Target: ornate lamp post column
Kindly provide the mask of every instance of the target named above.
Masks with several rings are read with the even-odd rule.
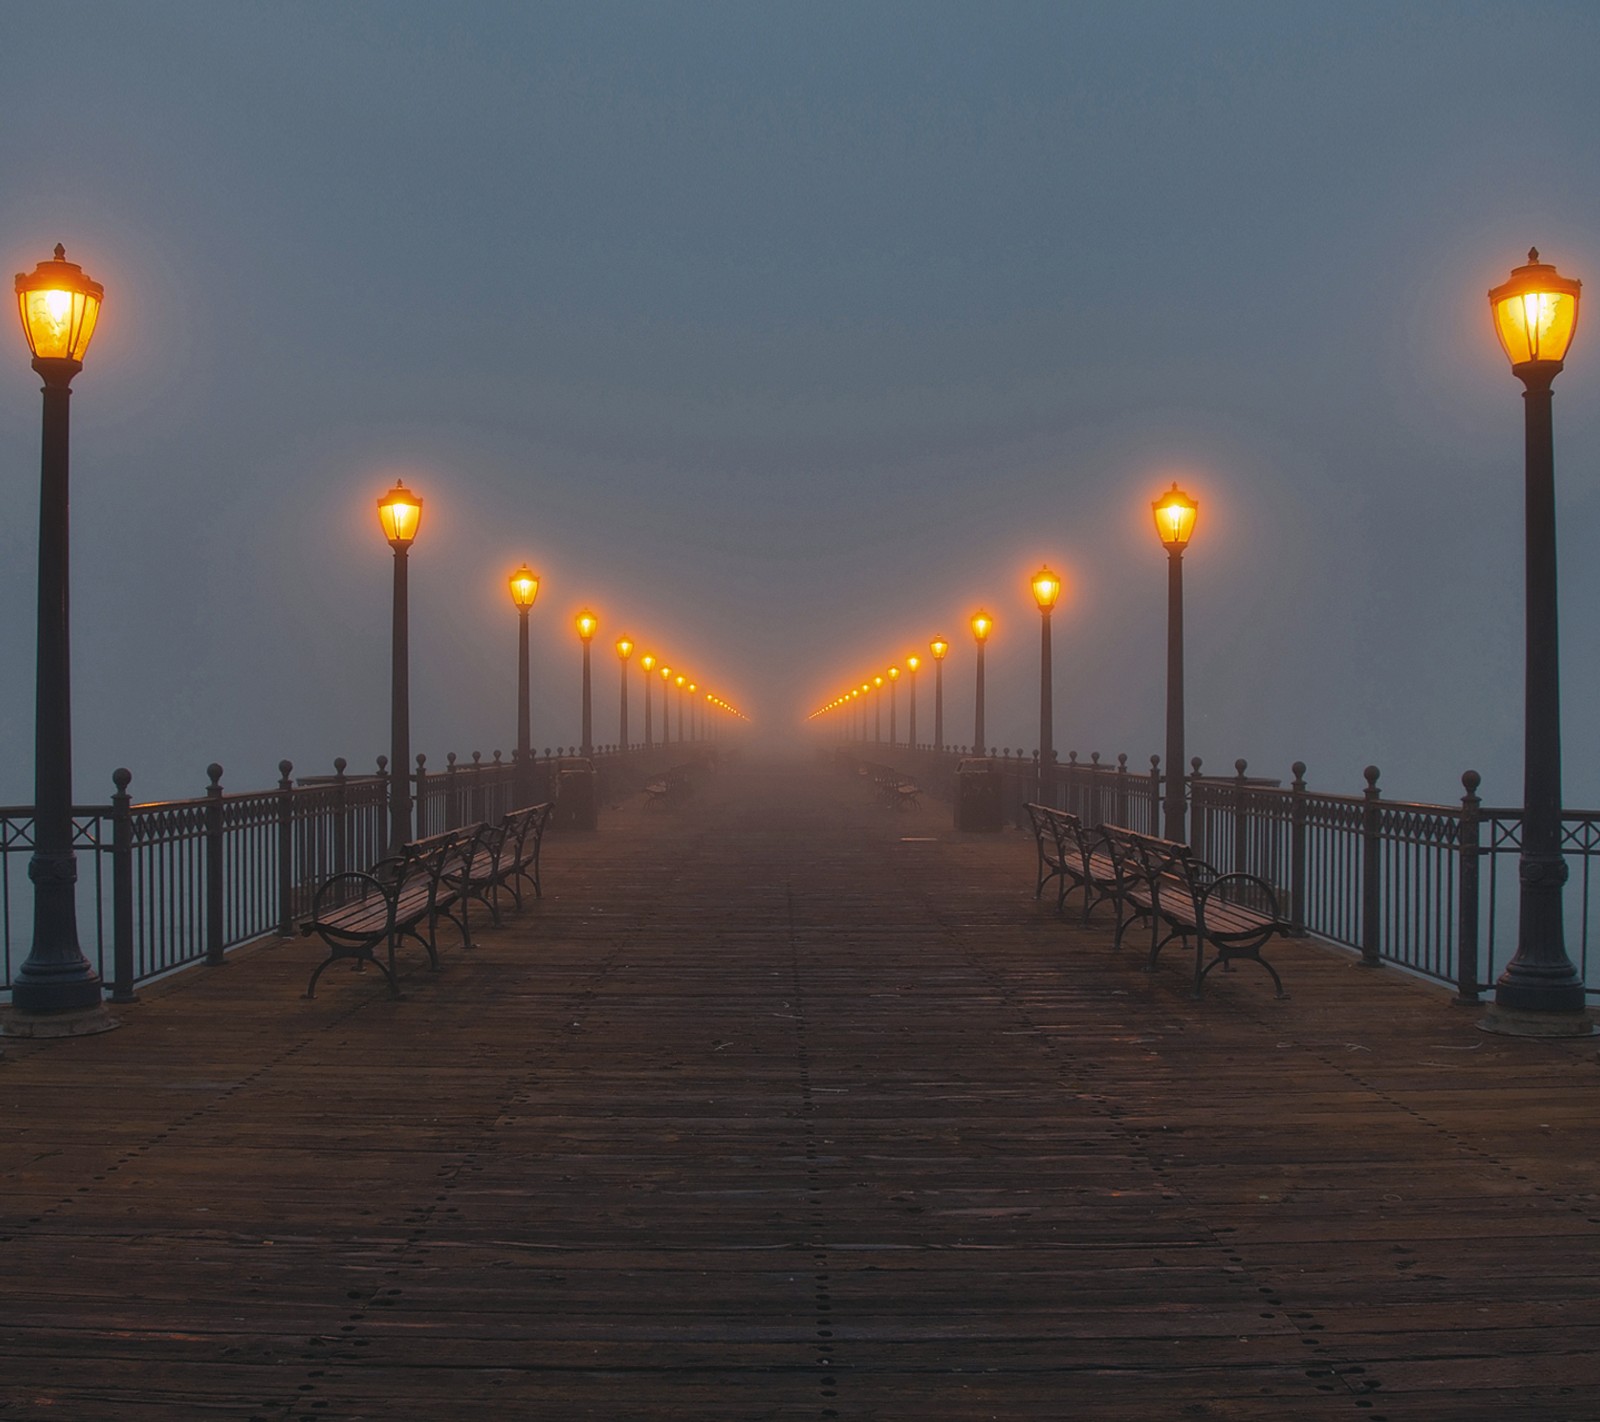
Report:
[[[628,721],[628,662],[635,647],[630,639],[624,636],[617,640],[615,647],[621,666],[620,685],[619,749],[625,754],[629,748]]]
[[[1197,503],[1174,484],[1167,494],[1152,503],[1158,536],[1168,553],[1168,619],[1164,821],[1163,834],[1169,840],[1187,842],[1186,816],[1187,804],[1184,751],[1184,646],[1182,560],[1197,517]]]
[[[641,667],[643,679],[644,705],[644,725],[643,746],[647,751],[651,748],[653,736],[652,718],[651,675],[657,661],[653,654],[647,653],[641,657]]]
[[[897,683],[902,673],[898,666],[891,666],[886,673],[889,685],[890,701],[889,742],[891,748],[897,744]]]
[[[1562,819],[1556,552],[1551,383],[1561,369],[1577,323],[1581,282],[1561,277],[1553,266],[1540,263],[1536,248],[1525,265],[1514,269],[1509,280],[1488,293],[1497,334],[1525,391],[1525,781],[1521,844],[1518,949],[1496,984],[1495,1003],[1484,1025],[1492,1030],[1522,1035],[1588,1035],[1594,1027],[1585,1009],[1585,987],[1565,949],[1563,892],[1568,870],[1562,854]]]
[[[914,654],[907,657],[906,662],[908,677],[908,728],[907,745],[914,750],[917,745],[916,704],[916,675],[921,662],[919,657]]]
[[[874,675],[871,685],[872,689],[871,696],[873,707],[873,739],[875,743],[882,743],[882,690],[885,678],[881,675]]]
[[[670,722],[670,694],[672,683],[672,669],[664,664],[659,669],[663,685],[662,702],[661,746],[664,750],[671,741]]]
[[[993,619],[981,609],[971,617],[971,626],[976,645],[976,686],[973,754],[979,756],[987,755],[985,732],[985,690],[984,657],[985,647],[993,626]]]
[[[1054,758],[1053,737],[1053,682],[1051,614],[1062,588],[1061,577],[1046,567],[1042,567],[1031,579],[1031,588],[1041,615],[1040,702],[1039,760],[1038,765],[1040,801],[1047,803],[1050,769]]]
[[[686,676],[682,674],[677,674],[672,681],[677,690],[676,705],[677,741],[681,744],[684,740],[684,690],[687,680]]]
[[[408,549],[418,533],[423,502],[398,481],[395,487],[378,501],[380,525],[393,551],[392,647],[390,785],[390,854],[395,852],[411,839],[411,819],[409,715]]]
[[[575,623],[582,646],[581,709],[581,737],[580,754],[585,757],[593,756],[592,728],[591,644],[598,627],[598,618],[586,608],[577,615]]]
[[[524,563],[509,577],[510,596],[518,612],[519,627],[518,642],[518,711],[515,781],[517,805],[525,805],[532,800],[532,764],[530,694],[529,615],[539,589],[539,577]]]
[[[944,748],[943,723],[942,663],[949,650],[949,642],[941,636],[937,636],[930,643],[930,651],[935,663],[934,730],[934,752],[942,752]]]
[[[115,1025],[103,1010],[101,980],[80,949],[76,916],[77,862],[73,848],[69,608],[69,392],[93,334],[103,298],[103,287],[64,259],[64,247],[56,245],[53,258],[14,278],[19,310],[34,369],[43,381],[36,669],[34,852],[28,867],[33,887],[33,940],[29,955],[13,976],[13,1007],[22,1019],[56,1018],[57,1035],[67,1030],[60,1014],[76,1014],[73,1031],[97,1031]],[[50,1022],[12,1020],[8,1031],[41,1035],[52,1032]]]

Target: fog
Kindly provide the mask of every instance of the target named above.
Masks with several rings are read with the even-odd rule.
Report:
[[[1600,186],[1595,180],[1600,13],[1586,5],[844,3],[744,4],[75,4],[6,7],[10,71],[0,99],[0,250],[27,272],[59,241],[108,291],[101,326],[73,392],[75,794],[100,801],[126,764],[138,799],[199,792],[212,759],[237,789],[387,750],[390,564],[374,502],[399,477],[426,501],[411,567],[412,744],[434,763],[515,743],[516,621],[504,578],[524,558],[543,575],[532,624],[535,744],[579,739],[577,609],[597,611],[595,740],[616,736],[615,636],[623,632],[745,710],[768,741],[786,744],[822,702],[945,634],[947,740],[971,737],[973,608],[998,619],[988,655],[988,740],[1031,750],[1037,740],[1038,623],[1026,579],[1045,560],[1067,579],[1055,621],[1056,747],[1146,763],[1162,744],[1166,567],[1148,509],[1175,478],[1201,503],[1186,568],[1189,754],[1279,777],[1302,758],[1317,788],[1358,790],[1369,762],[1391,796],[1448,800],[1474,767],[1492,804],[1521,798],[1522,400],[1490,328],[1485,293],[1535,246],[1565,274],[1600,281]],[[1567,803],[1599,804],[1595,524],[1600,355],[1589,316],[1555,389]],[[0,799],[30,799],[40,396],[15,327],[0,428]]]

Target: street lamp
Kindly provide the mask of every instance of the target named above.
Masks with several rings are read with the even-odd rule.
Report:
[[[887,674],[890,692],[890,714],[889,743],[892,748],[897,742],[897,683],[902,673],[898,666],[891,666],[888,670]]]
[[[1198,504],[1174,483],[1168,493],[1151,503],[1158,536],[1168,553],[1168,643],[1167,648],[1166,773],[1163,833],[1168,840],[1186,842],[1186,784],[1184,772],[1184,647],[1182,561],[1196,521]]]
[[[884,679],[882,675],[876,675],[872,680],[872,695],[874,726],[873,740],[877,743],[882,743],[882,712],[881,695]]]
[[[1031,579],[1032,593],[1041,614],[1041,643],[1039,761],[1038,766],[1040,799],[1045,802],[1054,755],[1053,742],[1053,683],[1051,613],[1062,589],[1061,577],[1045,565]]]
[[[539,589],[539,577],[524,562],[509,578],[510,595],[518,613],[519,624],[518,681],[518,720],[516,762],[517,803],[522,806],[532,799],[532,762],[530,696],[529,615]]]
[[[992,630],[993,621],[986,612],[981,609],[973,615],[970,623],[976,645],[976,684],[974,740],[972,753],[979,756],[986,755],[984,704],[984,659],[985,645]]]
[[[630,639],[624,636],[618,639],[615,646],[621,667],[620,715],[619,720],[619,747],[625,754],[629,746],[628,725],[627,665],[635,646]]]
[[[598,627],[598,618],[586,607],[576,616],[575,623],[582,646],[581,719],[581,737],[580,754],[586,758],[593,755],[592,729],[591,662],[590,652],[592,640]]]
[[[419,530],[423,502],[398,480],[395,487],[377,501],[381,529],[394,552],[392,614],[391,747],[389,771],[390,825],[390,854],[397,853],[411,838],[410,752],[409,747],[408,574],[408,551]]]
[[[643,679],[644,701],[644,728],[643,745],[647,751],[651,748],[653,735],[652,716],[651,675],[657,660],[653,654],[647,653],[641,657],[641,667]]]
[[[689,721],[689,740],[696,741],[701,737],[702,725],[699,712],[696,683],[690,681],[686,688],[689,695],[688,707]]]
[[[949,650],[949,642],[941,636],[937,636],[930,643],[930,651],[935,663],[934,743],[934,752],[942,752],[944,748],[943,731],[942,663]]]
[[[916,674],[921,663],[920,658],[914,654],[907,657],[906,662],[908,674],[908,745],[912,750],[917,747],[916,726]]]
[[[674,676],[673,683],[677,689],[676,703],[677,707],[677,742],[682,743],[684,739],[684,700],[683,693],[687,678],[681,674]]]
[[[1518,949],[1496,983],[1494,1007],[1484,1025],[1494,1030],[1522,1035],[1586,1035],[1594,1029],[1585,1009],[1585,987],[1565,949],[1563,889],[1569,872],[1562,854],[1562,819],[1557,594],[1551,382],[1560,371],[1576,327],[1581,282],[1560,276],[1533,248],[1526,265],[1514,269],[1508,281],[1488,292],[1496,330],[1514,373],[1525,385],[1525,713],[1524,800],[1521,834]]]
[[[76,917],[76,859],[73,848],[69,616],[69,389],[93,335],[104,292],[77,264],[65,262],[63,246],[56,245],[53,260],[41,261],[32,274],[16,274],[15,285],[23,328],[32,356],[32,368],[43,379],[36,669],[34,850],[28,869],[33,886],[34,934],[30,954],[13,977],[13,1006],[19,1013],[41,1017],[65,1013],[98,1014],[92,1024],[80,1016],[78,1030],[101,1030],[114,1024],[103,1014],[101,980],[80,949]]]

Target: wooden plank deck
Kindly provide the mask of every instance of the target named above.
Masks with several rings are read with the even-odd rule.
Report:
[[[624,806],[595,833],[546,840],[546,896],[431,976],[413,959],[404,1001],[388,1000],[380,976],[330,969],[312,1003],[299,996],[317,953],[304,940],[255,948],[148,992],[113,1033],[64,1043],[7,1042],[0,1075],[0,1419],[270,1418],[766,1419],[1591,1419],[1600,1415],[1600,1073],[1594,1045],[1486,1037],[1443,992],[1307,944],[1275,949],[1291,999],[1247,963],[1191,1002],[1180,958],[1151,979],[1102,930],[1065,926],[1032,899],[1031,843],[1021,835],[955,836],[942,806],[878,809],[867,788],[806,765],[731,770],[678,807]]]

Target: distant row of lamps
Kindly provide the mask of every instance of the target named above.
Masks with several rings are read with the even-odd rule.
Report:
[[[1565,951],[1559,701],[1559,658],[1551,389],[1575,334],[1582,283],[1562,276],[1531,248],[1527,262],[1488,294],[1495,331],[1525,391],[1525,781],[1522,825],[1518,947],[1496,987],[1497,1030],[1544,1031],[1552,1018],[1574,1031],[1589,1030],[1583,980]],[[15,279],[19,313],[33,364],[43,383],[37,627],[34,848],[28,871],[34,886],[34,934],[30,953],[13,977],[13,1008],[25,1018],[102,1013],[100,979],[78,946],[72,816],[69,579],[69,412],[71,380],[78,374],[98,321],[105,291],[56,245],[53,257]],[[1169,553],[1168,768],[1167,831],[1181,820],[1182,698],[1182,553],[1193,530],[1196,505],[1175,488],[1154,504],[1158,530]],[[394,688],[405,690],[406,650],[401,637],[405,599],[405,554],[420,522],[421,502],[399,485],[379,505],[386,535],[396,551]],[[1062,587],[1047,567],[1033,581],[1042,619],[1041,766],[1049,743],[1049,618]],[[982,611],[972,619],[979,666],[974,745],[984,744],[982,656],[992,623]],[[512,578],[512,595],[524,617],[537,591],[537,579],[524,566]],[[392,726],[396,752],[390,773],[406,774],[409,729],[398,711]],[[935,743],[942,747],[942,685],[936,680]],[[938,673],[949,645],[941,636],[929,644]],[[409,797],[405,781],[391,803],[402,806],[409,838]],[[588,683],[585,676],[584,746],[589,750]],[[520,656],[522,688],[527,686],[525,639]],[[1520,1020],[1532,1016],[1546,1023],[1531,1028]],[[519,743],[527,725],[519,706]]]
[[[381,528],[395,555],[392,631],[390,802],[390,843],[404,844],[411,838],[407,570],[409,549],[420,529],[422,500],[399,482],[377,501]],[[516,770],[519,794],[530,793],[533,757],[531,741],[529,615],[539,593],[540,577],[524,562],[508,578],[510,597],[518,613],[518,694]],[[595,614],[586,607],[574,619],[582,650],[580,753],[586,757],[594,754],[590,647],[600,624]],[[696,682],[661,665],[660,674],[663,681],[662,744],[670,740],[666,686],[678,687],[678,741],[685,735],[684,699],[699,695]],[[635,647],[625,634],[614,645],[621,664],[619,743],[626,748],[629,743],[627,666]],[[649,676],[658,659],[647,653],[642,659],[645,672],[645,744],[653,743]],[[689,700],[690,738],[699,734],[697,700]],[[710,706],[747,720],[729,704],[707,694]]]

